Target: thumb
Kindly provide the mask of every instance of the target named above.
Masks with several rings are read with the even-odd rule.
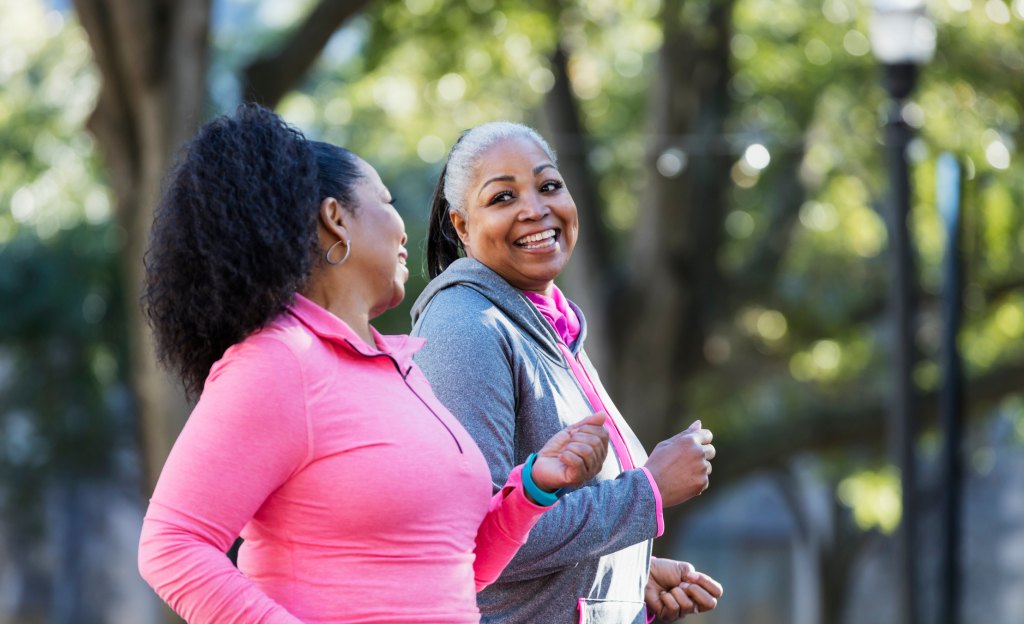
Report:
[[[700,430],[702,428],[702,424],[700,419],[693,422],[683,433],[687,433]]]

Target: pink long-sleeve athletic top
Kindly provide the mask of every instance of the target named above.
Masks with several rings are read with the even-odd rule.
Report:
[[[374,334],[376,345],[367,345],[343,321],[298,294],[293,305],[271,324],[228,350],[212,369],[198,403],[167,460],[144,519],[138,559],[143,576],[169,605],[191,624],[217,623],[273,624],[363,622],[478,622],[475,591],[492,582],[519,548],[544,509],[525,498],[519,467],[495,496],[485,460],[470,435],[440,403],[412,359],[422,339]],[[224,554],[238,534],[244,538],[236,570]]]

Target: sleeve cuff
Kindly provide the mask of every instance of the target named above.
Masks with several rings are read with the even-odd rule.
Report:
[[[496,497],[492,498],[492,510],[503,505],[509,508],[505,513],[503,525],[509,535],[517,535],[524,527],[527,533],[543,514],[554,506],[544,506],[531,501],[526,494],[522,479],[523,466],[519,465],[513,469],[500,493],[501,498]],[[520,542],[526,542],[524,537]]]
[[[659,537],[663,534],[665,529],[663,511],[663,504],[661,494],[654,477],[646,467],[639,468],[645,475],[651,487],[655,502],[655,511],[657,523],[657,533],[655,537]]]

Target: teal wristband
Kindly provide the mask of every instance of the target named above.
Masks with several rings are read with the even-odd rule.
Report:
[[[535,484],[532,478],[532,468],[537,455],[533,453],[528,458],[524,466],[522,473],[522,480],[525,490],[532,499],[538,504],[542,506],[550,506],[557,502],[563,489],[561,488],[553,492],[548,492],[543,490]]]

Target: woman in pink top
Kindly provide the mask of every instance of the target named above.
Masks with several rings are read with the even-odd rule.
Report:
[[[243,105],[233,117],[221,117],[202,127],[171,174],[153,225],[143,302],[162,362],[177,372],[198,402],[167,461],[150,502],[140,539],[139,564],[142,575],[172,608],[190,623],[478,622],[475,592],[495,579],[562,488],[582,484],[600,470],[607,448],[603,414],[591,416],[555,435],[493,494],[487,464],[473,439],[435,397],[412,357],[424,340],[376,333],[369,320],[402,301],[407,276],[404,225],[376,171],[348,150],[307,140],[268,110]],[[224,554],[239,534],[244,538],[236,569]]]

